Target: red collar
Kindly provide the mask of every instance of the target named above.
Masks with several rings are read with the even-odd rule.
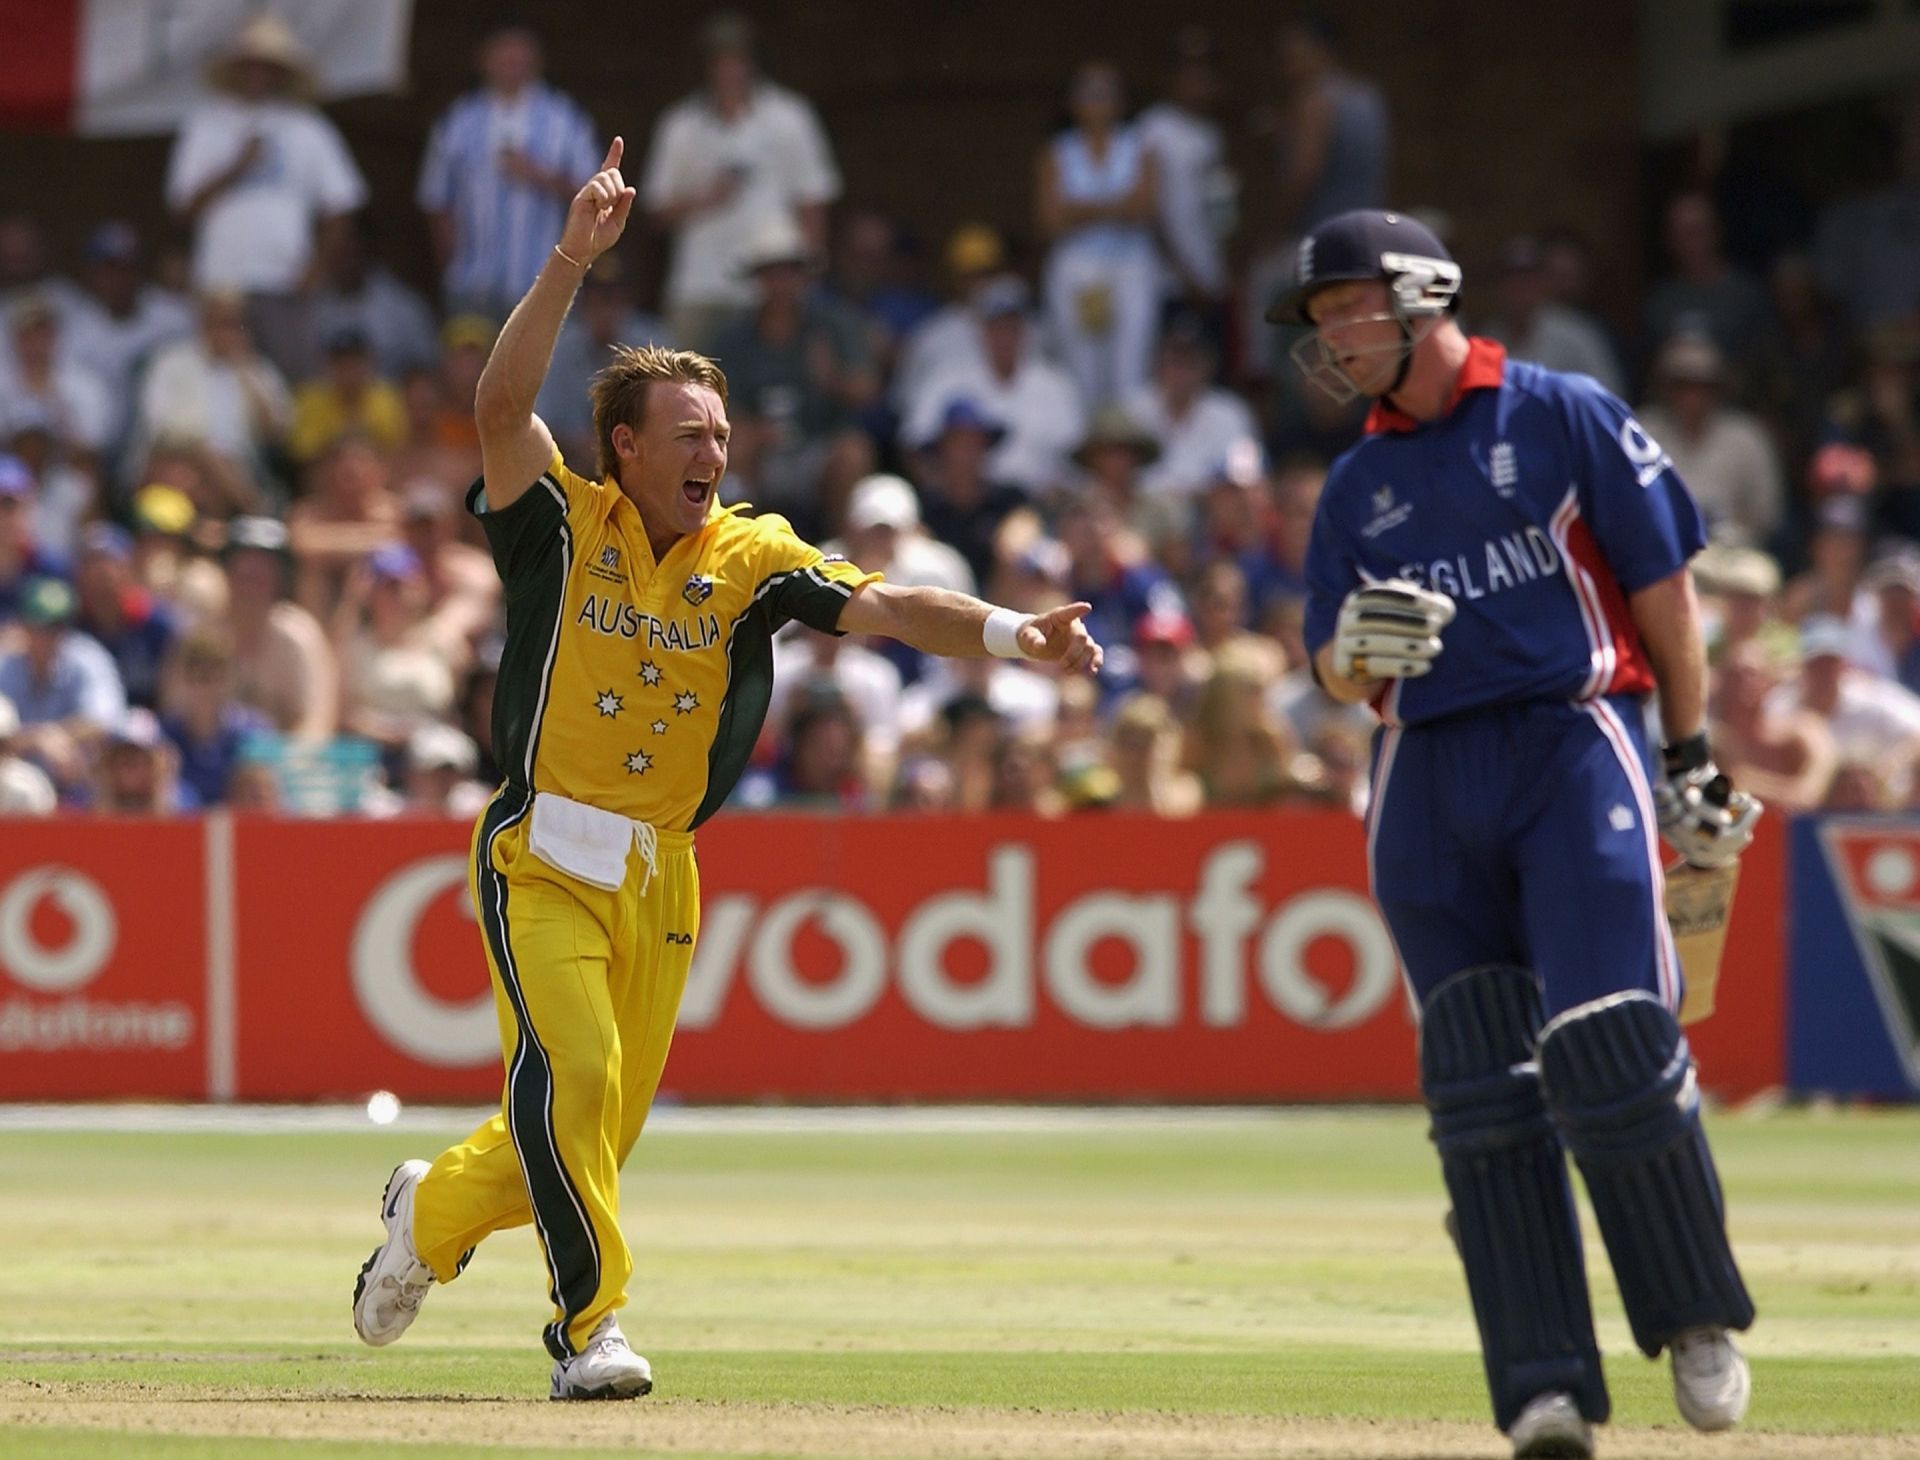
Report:
[[[1481,337],[1470,337],[1468,354],[1456,379],[1452,394],[1441,413],[1441,417],[1451,414],[1468,391],[1479,389],[1497,389],[1502,383],[1507,352],[1503,344]],[[1383,398],[1375,401],[1364,424],[1365,433],[1372,434],[1382,432],[1411,432],[1423,424],[1390,404]]]

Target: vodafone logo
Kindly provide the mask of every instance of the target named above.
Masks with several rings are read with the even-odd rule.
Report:
[[[356,926],[349,955],[352,987],[363,1014],[395,1049],[423,1063],[443,1067],[464,1067],[500,1059],[499,1035],[491,992],[485,988],[474,998],[457,1002],[443,1000],[421,985],[412,955],[420,922],[430,906],[453,889],[466,886],[467,857],[450,853],[410,864],[387,879],[368,902]]]

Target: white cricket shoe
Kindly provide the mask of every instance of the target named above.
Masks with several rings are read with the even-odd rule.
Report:
[[[382,1197],[382,1215],[388,1235],[363,1266],[356,1282],[354,1297],[354,1327],[362,1342],[381,1347],[396,1341],[416,1317],[422,1300],[435,1279],[433,1272],[420,1261],[412,1240],[414,1197],[419,1181],[431,1167],[428,1161],[417,1159],[404,1162],[393,1171]]]
[[[1745,1416],[1751,1396],[1751,1377],[1748,1363],[1727,1330],[1713,1325],[1686,1329],[1668,1342],[1676,1405],[1683,1418],[1697,1430],[1712,1432],[1731,1428]]]
[[[648,1394],[653,1386],[649,1361],[632,1350],[611,1313],[596,1327],[583,1349],[571,1358],[556,1362],[552,1372],[550,1400],[608,1400],[636,1398]]]
[[[1570,1395],[1564,1392],[1554,1391],[1536,1396],[1523,1410],[1509,1431],[1515,1460],[1590,1460],[1594,1453],[1591,1429]]]

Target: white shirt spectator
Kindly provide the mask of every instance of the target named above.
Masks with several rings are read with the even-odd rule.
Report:
[[[172,153],[166,187],[167,203],[177,211],[232,163],[252,137],[261,138],[262,154],[239,181],[209,202],[197,222],[191,275],[197,289],[279,294],[295,292],[311,261],[315,223],[358,208],[367,201],[367,186],[337,128],[315,108],[282,100],[251,102],[224,95],[200,104],[187,118]]]
[[[1163,283],[1163,293],[1171,296],[1185,293],[1183,274],[1210,296],[1224,296],[1228,283],[1218,207],[1225,180],[1221,131],[1215,124],[1169,102],[1161,102],[1145,110],[1134,124],[1145,148],[1159,160],[1159,182],[1156,211],[1163,248],[1173,256]]]
[[[985,416],[1004,425],[1007,433],[988,458],[987,477],[1038,493],[1063,481],[1070,473],[1070,455],[1085,435],[1085,413],[1077,388],[1065,371],[1029,353],[1009,379],[994,374],[981,359],[961,362],[930,377],[909,405],[901,436],[908,449],[921,449],[934,439],[952,401],[970,399]]]
[[[1512,358],[1536,363],[1552,370],[1591,375],[1611,393],[1621,396],[1627,385],[1616,358],[1601,329],[1578,312],[1559,304],[1544,303],[1536,310],[1529,329],[1523,336],[1497,321],[1489,322],[1482,332],[1505,345]]]
[[[773,646],[774,675],[767,721],[774,726],[784,725],[787,708],[794,693],[812,679],[827,679],[840,691],[854,711],[862,729],[862,740],[868,752],[890,757],[897,748],[900,736],[902,685],[899,671],[886,658],[857,644],[844,642],[834,645],[830,664],[820,665],[821,635],[804,630],[776,636]]]
[[[1224,388],[1208,387],[1193,403],[1184,416],[1174,419],[1163,391],[1150,386],[1126,402],[1126,411],[1160,443],[1161,457],[1140,472],[1138,482],[1142,489],[1157,493],[1193,494],[1202,490],[1216,478],[1231,449],[1244,440],[1259,440],[1260,432],[1252,412],[1240,397]]]
[[[130,416],[140,369],[163,348],[193,333],[193,310],[181,296],[153,284],[140,289],[132,309],[126,316],[114,316],[89,295],[66,316],[61,345],[68,358],[93,374],[106,388],[109,405],[108,437],[117,437]]]
[[[765,80],[756,83],[744,114],[729,123],[701,91],[682,100],[664,114],[656,129],[643,173],[641,203],[654,211],[710,186],[728,172],[737,172],[741,181],[727,203],[686,220],[676,231],[664,297],[667,308],[750,305],[756,296],[739,269],[751,242],[798,206],[829,203],[840,194],[841,180],[825,133],[811,105],[796,93]]]
[[[451,214],[455,244],[442,281],[446,295],[453,300],[510,307],[532,283],[562,231],[569,200],[508,176],[501,167],[500,154],[510,148],[526,155],[535,165],[585,184],[603,158],[591,120],[573,99],[544,83],[534,83],[509,100],[487,87],[458,99],[433,127],[422,169],[416,198],[421,209]]]
[[[14,370],[0,364],[0,434],[10,435],[29,421],[50,429],[61,444],[94,453],[108,441],[113,423],[113,402],[106,385],[93,371],[72,360],[56,360],[47,389],[32,391]]]
[[[1050,730],[1057,719],[1059,695],[1056,683],[1026,667],[1006,661],[998,661],[989,669],[985,696],[989,705],[1015,733]],[[928,728],[946,705],[965,690],[948,659],[930,659],[927,672],[902,695],[900,710],[900,734],[909,737]]]
[[[140,406],[140,437],[145,443],[169,438],[203,443],[237,460],[246,460],[264,443],[259,439],[240,370],[250,371],[256,388],[273,404],[275,417],[284,424],[291,415],[291,398],[280,372],[260,356],[239,367],[210,357],[195,338],[168,347],[153,363],[142,388]]]
[[[1895,681],[1878,678],[1850,666],[1840,680],[1838,702],[1826,720],[1842,762],[1865,764],[1896,776],[1898,783],[1889,788],[1897,795],[1905,795],[1915,753],[1920,751],[1920,698]],[[1782,719],[1799,706],[1799,687],[1791,682],[1771,692],[1765,703],[1765,714]]]
[[[324,288],[314,293],[312,305],[312,333],[319,345],[340,333],[357,330],[369,340],[379,374],[396,381],[410,371],[435,369],[440,359],[439,330],[432,310],[424,298],[380,265],[370,267],[356,293]]]
[[[1784,473],[1771,441],[1756,417],[1727,407],[1716,410],[1698,440],[1686,439],[1669,411],[1656,405],[1643,410],[1639,417],[1647,433],[1668,453],[1681,480],[1695,497],[1715,540],[1741,546],[1762,546],[1779,523],[1785,504]]]

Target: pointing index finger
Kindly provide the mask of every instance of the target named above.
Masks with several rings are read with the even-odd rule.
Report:
[[[604,161],[601,166],[601,171],[617,168],[623,155],[624,142],[622,137],[616,135],[611,141]]]

